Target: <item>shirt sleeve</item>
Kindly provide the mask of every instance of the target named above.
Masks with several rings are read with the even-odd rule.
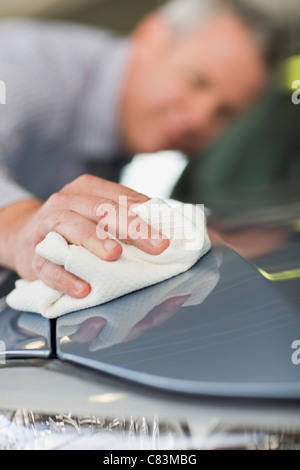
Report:
[[[26,28],[17,27],[17,23],[8,24],[4,22],[0,27],[0,79],[5,83],[6,95],[5,104],[0,104],[0,209],[22,199],[35,197],[28,190],[24,189],[18,181],[16,172],[22,153],[26,152],[29,140],[33,135],[40,136],[42,131],[47,109],[48,121],[53,108],[49,99],[49,94],[53,91],[49,79],[45,82],[45,76],[47,69],[43,66],[38,49],[29,49],[31,37],[26,33]],[[22,34],[24,37],[22,42]]]
[[[34,198],[34,196],[16,183],[9,175],[6,169],[0,166],[0,210],[5,207],[18,201],[26,199],[30,199]]]
[[[68,44],[58,49],[59,40],[64,34],[68,38],[68,32],[55,36],[55,29],[49,29],[42,30],[43,24],[31,22],[15,21],[0,23],[0,80],[5,83],[6,93],[6,104],[0,104],[0,209],[21,199],[34,197],[29,188],[25,190],[18,181],[18,173],[25,163],[27,150],[32,147],[32,141],[39,150],[39,159],[45,158],[42,149],[55,140],[62,139],[70,122],[72,109],[71,105],[78,90],[76,86],[77,82],[71,80],[70,76],[75,70],[75,58],[66,59],[67,53],[70,47]],[[19,165],[22,158],[23,164]],[[32,173],[32,178],[37,177]]]
[[[111,160],[110,156],[115,150],[114,106],[115,86],[112,86],[110,77],[102,78],[103,72],[112,67],[113,76],[118,75],[119,63],[123,56],[122,49],[120,60],[116,51],[117,45],[106,34],[95,29],[55,22],[44,22],[9,20],[0,22],[0,79],[6,84],[6,104],[0,104],[0,208],[26,197],[32,196],[30,192],[44,198],[63,185],[65,176],[73,175],[73,171],[86,167],[86,163],[93,156],[98,160]],[[111,49],[114,53],[106,54]]]
[[[0,105],[0,209],[23,198],[33,197],[30,192],[22,188],[18,181],[16,173],[16,169],[19,163],[20,155],[25,152],[28,145],[28,140],[31,136],[33,131],[39,135],[38,124],[38,116],[43,107],[44,100],[38,87],[38,84],[33,82],[32,76],[26,68],[17,63],[13,63],[0,57],[1,65],[1,79],[5,80],[6,88],[6,103]],[[20,77],[24,77],[23,81]]]

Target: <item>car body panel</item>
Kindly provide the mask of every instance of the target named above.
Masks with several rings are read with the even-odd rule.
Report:
[[[222,232],[218,241],[213,239],[213,249],[189,271],[159,284],[128,295],[92,309],[72,313],[50,322],[39,315],[14,311],[2,305],[0,321],[0,341],[5,342],[6,368],[12,358],[53,358],[77,364],[93,370],[96,375],[103,374],[152,388],[184,394],[219,397],[300,399],[300,365],[293,361],[293,344],[300,339],[299,257],[300,251],[299,220],[293,216],[294,211],[272,210],[272,217],[256,222],[252,219],[248,228],[243,221],[239,228],[236,220]],[[13,288],[13,278],[5,279],[1,284],[0,298]],[[102,317],[106,323],[104,327],[98,327]],[[253,255],[247,256],[249,246]]]
[[[12,358],[49,358],[52,353],[51,328],[50,321],[39,315],[33,313],[23,312],[19,312],[6,306],[0,313],[0,339],[2,343],[2,353],[6,355],[2,362],[7,361]]]
[[[233,250],[225,247],[220,247],[213,250],[190,270],[193,279],[208,280],[214,285],[198,305],[182,306],[167,320],[156,326],[142,319],[147,328],[141,328],[140,335],[131,341],[123,340],[116,344],[107,344],[105,337],[105,327],[97,337],[88,342],[76,334],[73,342],[74,331],[80,331],[81,325],[89,319],[93,321],[105,316],[108,322],[119,318],[122,326],[124,314],[134,308],[153,309],[153,298],[161,299],[176,294],[176,289],[169,289],[172,283],[180,284],[181,275],[157,285],[129,295],[93,309],[89,309],[59,318],[57,322],[57,353],[59,358],[88,366],[94,369],[142,384],[177,392],[216,396],[264,398],[300,398],[300,382],[299,369],[292,361],[292,344],[300,330],[300,315],[296,308],[254,266]],[[155,314],[163,317],[168,307],[164,301]],[[162,289],[167,292],[166,296],[161,296]],[[64,334],[70,328],[71,336]]]

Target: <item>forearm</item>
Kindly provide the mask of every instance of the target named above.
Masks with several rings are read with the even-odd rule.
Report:
[[[0,166],[0,266],[15,270],[14,259],[14,254],[18,248],[15,245],[15,237],[20,227],[26,222],[27,218],[31,216],[32,212],[37,209],[41,203],[35,199],[33,195],[22,187],[11,178],[3,163]]]
[[[0,209],[0,266],[14,270],[16,269],[14,255],[19,248],[16,242],[16,235],[19,231],[41,206],[42,205],[41,201],[34,199],[24,199],[10,204],[4,208]]]

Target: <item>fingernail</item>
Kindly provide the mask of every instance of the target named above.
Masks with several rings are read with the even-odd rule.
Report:
[[[112,251],[119,246],[118,242],[115,242],[117,241],[111,239],[107,239],[104,243],[104,247],[107,252],[111,252]]]
[[[85,282],[80,280],[76,280],[74,283],[74,291],[78,294],[84,294],[86,290],[86,296],[89,291],[89,285]]]
[[[169,245],[169,241],[167,239],[163,238],[153,238],[149,240],[149,241],[152,247],[156,249],[158,253],[160,253],[164,251]]]
[[[158,237],[154,237],[149,240],[151,245],[154,247],[158,247],[159,246],[167,239],[163,238],[159,237],[161,236],[156,236]]]
[[[151,245],[151,246],[156,247],[160,245],[162,240],[160,239],[150,239],[149,241]]]

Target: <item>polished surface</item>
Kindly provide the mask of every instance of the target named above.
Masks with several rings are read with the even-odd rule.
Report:
[[[55,358],[88,367],[100,378],[102,372],[109,376],[159,389],[190,394],[225,397],[300,398],[300,274],[300,231],[299,220],[286,210],[279,211],[264,220],[253,221],[248,226],[238,221],[225,225],[210,222],[209,229],[214,248],[190,270],[169,280],[97,307],[72,313],[51,322],[36,314],[14,311],[5,306],[5,296],[13,287],[15,278],[0,270],[0,346],[5,348],[6,368],[12,358]]]
[[[50,321],[37,314],[23,312],[18,312],[5,305],[5,297],[13,287],[16,276],[6,271],[2,270],[0,273],[0,335],[2,359],[2,364],[6,362],[11,358],[23,357],[34,358],[48,358],[51,354],[51,332]]]
[[[300,314],[296,307],[279,291],[275,284],[266,279],[255,266],[231,249],[222,246],[214,249],[188,272],[157,285],[126,296],[101,306],[61,317],[57,322],[57,353],[59,358],[88,366],[124,379],[159,388],[187,393],[216,396],[288,398],[300,398],[300,367],[292,363],[292,343],[300,338]]]

